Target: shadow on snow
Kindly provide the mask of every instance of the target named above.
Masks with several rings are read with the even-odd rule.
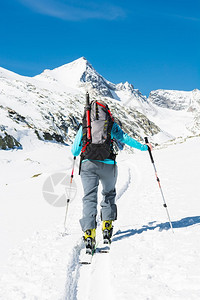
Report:
[[[157,222],[155,221],[148,223],[148,225],[143,225],[142,228],[138,229],[131,229],[123,231],[120,230],[116,232],[114,236],[113,237],[112,242],[124,239],[125,238],[127,238],[136,234],[140,234],[148,230],[153,230],[157,228],[159,228],[159,231],[167,230],[171,229],[169,223],[169,222],[157,224],[155,224]],[[192,217],[188,217],[181,219],[182,220],[172,222],[173,229],[174,228],[183,228],[191,226],[196,224],[200,224],[200,216],[196,216]],[[155,225],[153,226],[154,223]]]

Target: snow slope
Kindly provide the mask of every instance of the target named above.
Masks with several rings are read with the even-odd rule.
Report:
[[[154,175],[154,171],[147,152],[140,152],[136,150],[135,154],[129,155],[125,153],[119,155],[118,160],[119,175],[117,185],[118,219],[115,223],[113,240],[109,254],[96,254],[93,258],[92,264],[88,266],[79,266],[79,258],[80,252],[83,247],[79,222],[81,215],[81,204],[82,190],[78,174],[78,161],[74,178],[78,187],[78,193],[70,206],[67,224],[68,230],[67,235],[62,235],[65,209],[52,206],[45,201],[42,194],[42,188],[46,179],[51,174],[62,172],[70,173],[72,161],[69,147],[61,145],[38,141],[39,145],[32,147],[27,146],[24,150],[0,151],[0,164],[4,175],[1,179],[0,202],[0,237],[1,243],[0,276],[0,300],[19,300],[24,299],[33,300],[82,300],[104,299],[119,300],[176,299],[187,300],[200,298],[200,243],[199,226],[200,222],[199,185],[199,164],[200,138],[192,138],[183,143],[153,152],[160,179],[173,223],[175,234],[169,229],[165,209],[162,205],[162,199]],[[98,222],[97,241],[101,239],[100,221]]]
[[[187,136],[199,134],[200,114],[200,90],[196,89],[188,92],[187,91],[167,90],[156,90],[151,92],[148,98],[148,102],[152,109],[146,112],[147,116],[165,131],[171,134],[176,137]]]

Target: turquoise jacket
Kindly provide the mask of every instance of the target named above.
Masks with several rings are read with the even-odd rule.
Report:
[[[131,147],[138,149],[142,151],[146,151],[148,150],[148,146],[146,145],[144,145],[134,139],[127,134],[123,132],[121,128],[119,127],[117,123],[114,123],[111,132],[111,139],[114,138]],[[82,126],[81,126],[78,131],[71,149],[73,156],[77,156],[80,154],[82,147]],[[101,162],[109,164],[114,164],[114,161],[110,159],[106,159],[102,161],[98,160]]]

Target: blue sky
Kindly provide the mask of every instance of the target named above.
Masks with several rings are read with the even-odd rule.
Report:
[[[136,1],[132,0],[112,0],[108,1],[100,0],[91,1],[77,0],[12,0],[6,1],[0,0],[0,66],[13,71],[22,75],[33,76],[40,73],[46,68],[52,69],[83,56],[90,62],[97,71],[110,81],[116,83],[129,81],[144,94],[148,95],[151,90],[162,89],[192,90],[200,87],[200,0],[140,0]]]

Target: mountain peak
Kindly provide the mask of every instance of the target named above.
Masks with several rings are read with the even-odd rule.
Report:
[[[42,80],[48,81],[50,83],[56,82],[65,86],[65,87],[76,88],[80,88],[84,90],[84,91],[89,90],[89,91],[94,89],[99,94],[103,96],[107,96],[113,98],[112,94],[110,90],[114,88],[114,85],[109,82],[100,75],[87,60],[85,57],[80,57],[80,58],[52,70],[46,70],[35,78]]]
[[[71,62],[58,67],[52,70],[47,69],[42,73],[39,75],[35,77],[38,79],[47,80],[50,82],[57,82],[65,85],[66,86],[75,88],[79,86],[82,81],[82,78],[87,71],[87,70],[91,70],[92,72],[96,72],[92,66],[87,60],[85,57],[81,57]]]
[[[87,59],[83,56],[73,61],[72,63],[87,63],[85,64],[89,63]]]
[[[73,67],[77,66],[82,67],[80,66],[85,67],[89,65],[90,67],[91,65],[85,57],[81,57],[69,63],[63,65],[55,69],[63,68],[68,67],[66,68]]]

